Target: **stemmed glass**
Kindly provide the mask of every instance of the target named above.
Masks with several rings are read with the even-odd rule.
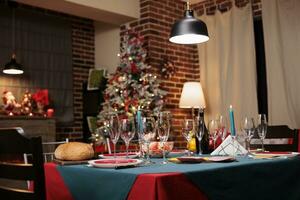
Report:
[[[196,136],[199,142],[199,155],[202,155],[201,142],[203,137],[205,133],[205,123],[203,118],[201,118],[198,120],[196,131]]]
[[[264,114],[259,114],[258,116],[257,131],[259,136],[261,140],[262,146],[262,151],[265,151],[264,146],[264,140],[266,136],[267,132],[267,122],[266,115]]]
[[[104,126],[106,126],[107,127],[109,131],[109,135],[112,142],[114,146],[114,157],[116,160],[116,144],[119,139],[120,135],[119,119],[117,115],[115,114],[110,114],[105,118],[107,118],[104,122]]]
[[[169,135],[170,130],[171,116],[170,112],[161,112],[158,117],[157,124],[157,130],[160,141],[161,145],[162,143],[163,155],[163,159],[162,164],[166,164],[168,163],[165,157],[165,143],[167,142]]]
[[[241,124],[241,128],[244,132],[246,135],[246,143],[247,149],[250,153],[250,144],[251,140],[254,135],[255,128],[254,119],[249,117],[246,117],[242,120]]]
[[[218,126],[219,126],[218,130],[220,137],[221,135],[222,142],[224,141],[227,135],[226,122],[226,118],[224,116],[220,115],[218,119]]]
[[[218,121],[216,120],[211,120],[208,125],[209,133],[210,137],[213,141],[213,147],[215,150],[216,146],[216,142],[218,135]]]
[[[184,119],[182,125],[182,134],[185,138],[186,139],[188,144],[189,144],[195,134],[195,121],[192,119]],[[191,154],[189,149],[187,150],[188,152],[188,156],[192,155]]]
[[[154,139],[156,134],[156,130],[155,119],[152,117],[142,117],[141,120],[142,125],[140,135],[144,144],[146,145],[146,159],[144,163],[146,165],[151,164],[150,158],[149,151],[150,142]]]
[[[126,148],[126,158],[128,158],[128,150],[130,142],[134,136],[135,134],[136,129],[135,128],[135,122],[134,117],[127,117],[129,118],[125,118],[120,121],[120,135],[124,142],[125,142]]]

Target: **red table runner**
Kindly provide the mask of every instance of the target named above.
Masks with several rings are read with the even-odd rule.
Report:
[[[141,199],[146,200],[163,200],[190,199],[207,200],[207,198],[203,192],[202,192],[181,173],[161,173],[157,174],[142,174],[138,176],[128,195],[127,200],[139,200]],[[46,188],[47,196],[47,200],[73,200],[72,195],[69,191],[58,171],[56,168],[56,164],[52,163],[45,163]]]

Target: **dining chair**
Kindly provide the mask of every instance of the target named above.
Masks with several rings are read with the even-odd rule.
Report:
[[[25,133],[19,128],[0,128],[0,154],[1,158],[0,165],[0,178],[4,179],[13,180],[18,180],[31,181],[33,184],[33,190],[16,187],[15,185],[7,184],[0,183],[0,198],[8,200],[45,200],[45,179],[43,162],[42,147],[41,137],[37,137],[27,138],[23,135]],[[16,156],[20,156],[22,158],[24,154],[30,154],[32,155],[27,163],[14,162],[10,161],[12,160],[2,159]]]
[[[297,152],[298,150],[299,135],[298,130],[294,129],[290,129],[288,126],[284,125],[277,125],[275,126],[268,126],[267,129],[267,133],[266,138],[264,141],[265,150],[270,151],[286,151]],[[252,139],[251,144],[251,148],[260,148],[261,146],[261,142],[257,135],[255,133],[254,139]]]
[[[54,152],[57,146],[61,144],[68,143],[69,141],[69,140],[67,137],[66,139],[61,141],[45,142],[42,143],[43,147],[43,152],[44,162],[49,162],[53,161],[54,157]]]

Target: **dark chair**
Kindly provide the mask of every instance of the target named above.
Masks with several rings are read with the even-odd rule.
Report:
[[[45,200],[45,177],[44,172],[43,161],[42,146],[41,137],[26,138],[22,135],[22,129],[18,128],[0,128],[0,154],[1,158],[0,165],[0,178],[12,180],[22,180],[34,182],[33,183],[34,190],[28,190],[6,185],[0,185],[0,198],[7,200]],[[12,158],[18,155],[22,158],[24,154],[31,154],[30,162],[26,164],[18,162],[19,163],[13,162],[10,160],[3,160],[3,157]]]
[[[288,151],[297,152],[298,150],[298,130],[294,129],[290,129],[288,126],[284,125],[278,125],[274,126],[268,126],[266,140],[265,138],[264,147],[265,145],[265,150],[270,151]],[[251,146],[251,148],[261,148],[261,143],[259,139],[252,139]],[[258,138],[257,134],[254,138]]]

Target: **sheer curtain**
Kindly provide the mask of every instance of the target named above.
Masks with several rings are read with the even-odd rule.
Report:
[[[300,11],[300,0],[263,0],[262,3],[263,22],[265,43],[266,65],[267,73],[268,97],[269,123],[274,125],[282,124],[286,124],[291,128],[300,128],[300,86],[299,82],[300,72]]]
[[[200,78],[203,88],[207,104],[205,112],[206,120],[214,118],[219,114],[225,115],[228,119],[228,109],[231,104],[233,106],[235,113],[236,128],[239,128],[241,117],[248,116],[256,117],[258,108],[257,104],[256,83],[255,47],[254,39],[253,20],[251,8],[249,4],[241,9],[233,6],[231,10],[225,13],[217,11],[215,15],[209,16],[202,16],[200,19],[204,21],[207,25],[210,37],[210,40],[206,43],[198,45],[200,69]]]

